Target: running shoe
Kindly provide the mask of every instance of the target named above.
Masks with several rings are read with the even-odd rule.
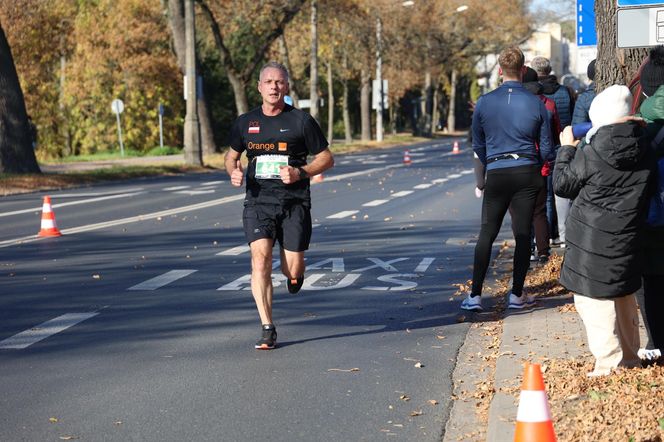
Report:
[[[508,307],[510,309],[522,309],[528,307],[532,307],[535,303],[534,297],[525,295],[517,296],[510,292],[509,298],[509,302]]]
[[[274,349],[276,345],[277,336],[276,327],[272,324],[263,324],[262,327],[262,335],[261,339],[256,342],[255,348],[261,350],[269,350]]]
[[[294,294],[298,293],[303,285],[304,277],[305,276],[301,276],[295,279],[288,279],[287,281],[287,285],[289,293]]]
[[[464,310],[475,311],[482,311],[483,309],[482,305],[481,296],[471,296],[469,293],[466,298],[462,302],[460,308]]]

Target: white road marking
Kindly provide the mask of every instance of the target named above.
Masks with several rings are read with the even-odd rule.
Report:
[[[423,258],[422,260],[415,269],[413,273],[425,273],[429,267],[433,262],[436,258],[428,257],[427,258]]]
[[[423,183],[425,184],[421,184],[414,186],[414,189],[425,189],[429,188],[433,186],[433,184],[429,183]]]
[[[470,174],[474,172],[474,169],[468,169],[458,172],[462,175]]]
[[[405,191],[401,191],[394,193],[390,195],[391,197],[396,198],[406,196],[411,194],[415,192],[411,190],[407,190]]]
[[[180,270],[172,270],[161,275],[155,277],[133,286],[126,290],[133,290],[137,291],[142,290],[155,290],[166,285],[171,283],[177,280],[185,277],[197,271],[198,270],[184,269]]]
[[[191,187],[192,186],[186,185],[182,185],[184,186],[176,186],[164,188],[161,190],[168,191],[173,191],[187,189]]]
[[[138,192],[125,193],[94,198],[82,200],[75,201],[71,201],[63,203],[52,204],[53,209],[61,207],[76,205],[107,200],[120,198],[124,198],[134,196],[145,192],[136,191]],[[42,206],[36,208],[30,209],[26,209],[10,212],[0,213],[0,217],[2,217],[19,214],[35,212],[42,211]]]
[[[115,191],[97,192],[70,193],[57,193],[54,198],[82,197],[93,197],[109,195],[113,195],[118,193],[118,190],[113,190]],[[122,189],[122,193],[138,192],[145,189],[142,187]]]
[[[243,253],[249,252],[250,248],[250,246],[246,244],[243,244],[223,251],[216,254],[218,256],[235,256],[239,255]]]
[[[391,272],[397,272],[397,269],[390,264],[403,261],[410,259],[408,258],[398,258],[387,261],[384,261],[378,258],[365,258],[375,264],[373,265],[365,267],[351,271],[355,273],[365,272],[368,270],[375,268],[381,268],[386,271]]]
[[[33,344],[51,336],[75,325],[98,314],[98,312],[90,312],[88,313],[68,313],[38,325],[28,330],[19,333],[0,342],[0,349],[24,349]]]
[[[434,184],[441,184],[446,182],[450,179],[446,178],[442,178],[440,179],[436,179],[431,182]]]
[[[135,222],[148,220],[206,208],[212,207],[230,202],[244,199],[245,195],[243,193],[238,195],[217,199],[182,207],[156,212],[115,220],[93,224],[67,229],[59,229],[63,235],[91,231]],[[36,235],[29,236],[2,241],[0,243],[0,248],[11,246],[20,243],[27,243],[41,240],[46,237],[40,237]]]
[[[378,199],[363,204],[363,206],[370,207],[375,207],[383,204],[388,202],[390,200],[386,200]]]
[[[213,189],[210,189],[204,190],[205,189],[202,189],[198,190],[185,190],[173,192],[179,194],[184,194],[192,196],[195,195],[199,195],[213,193],[217,190]]]
[[[225,182],[226,181],[220,180],[218,181],[212,181],[201,183],[202,186],[212,186],[221,184]]]
[[[348,210],[346,211],[342,211],[327,217],[329,219],[341,219],[355,214],[359,212],[360,211],[354,210]]]

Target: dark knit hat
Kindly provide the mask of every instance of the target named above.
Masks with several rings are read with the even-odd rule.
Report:
[[[650,50],[649,59],[642,69],[640,77],[640,82],[644,93],[648,96],[652,96],[661,85],[664,85],[664,46],[658,46]]]
[[[538,75],[536,71],[530,67],[526,67],[526,71],[523,76],[522,81],[524,83],[533,82],[537,82],[538,80]]]
[[[589,80],[594,81],[595,77],[595,69],[596,59],[594,59],[588,64],[587,71],[587,76]]]

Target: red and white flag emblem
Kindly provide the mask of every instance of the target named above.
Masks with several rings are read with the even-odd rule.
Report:
[[[260,133],[260,123],[257,121],[251,121],[249,124],[248,133],[251,134],[256,134]]]

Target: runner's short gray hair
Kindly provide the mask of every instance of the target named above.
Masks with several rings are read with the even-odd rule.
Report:
[[[542,56],[537,56],[532,59],[530,64],[533,69],[537,72],[539,76],[546,76],[550,74],[552,70],[549,59]]]
[[[278,62],[274,61],[269,61],[269,62],[263,65],[260,70],[259,75],[259,81],[262,76],[264,70],[269,68],[273,68],[281,70],[283,72],[287,82],[289,82],[289,74],[287,68],[282,64]]]

